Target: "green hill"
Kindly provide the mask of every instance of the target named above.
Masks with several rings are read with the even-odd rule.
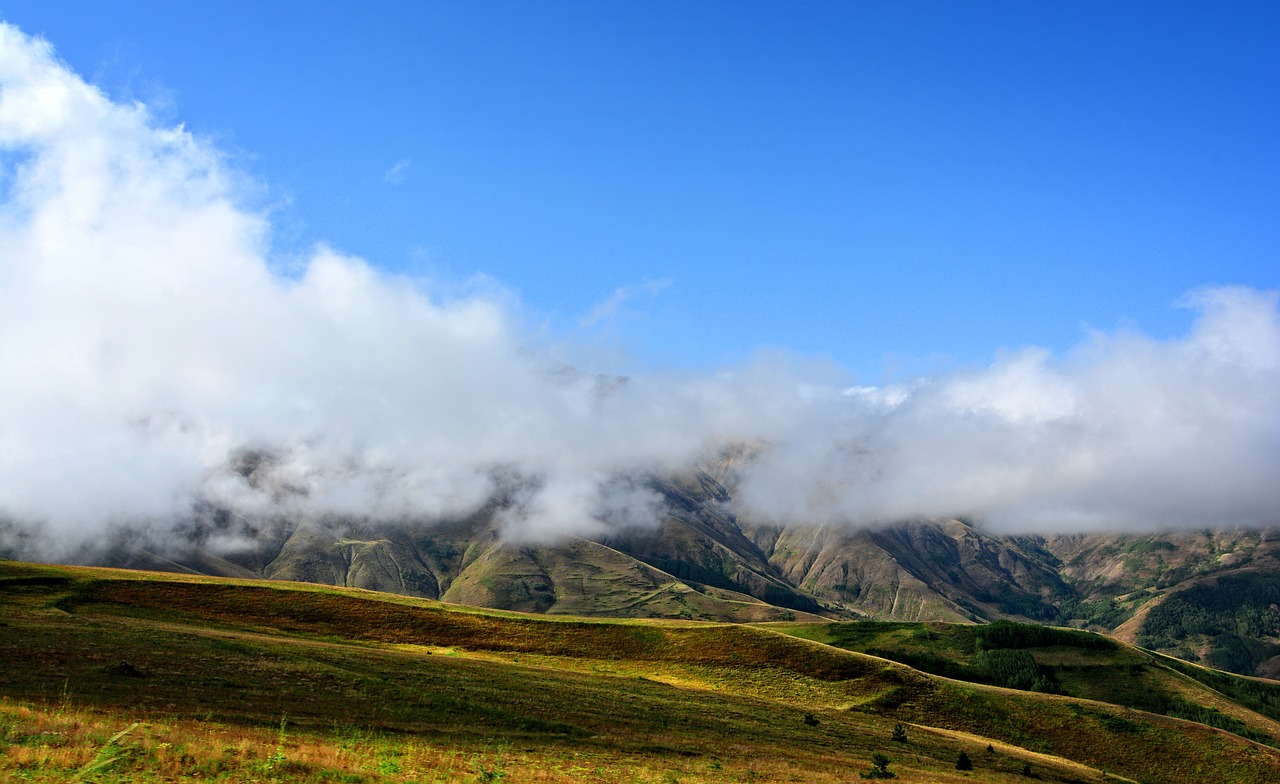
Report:
[[[426,781],[849,782],[870,771],[876,753],[905,781],[1026,781],[1025,774],[1052,781],[1147,781],[1274,781],[1280,768],[1279,731],[1264,702],[1207,682],[1228,677],[1207,670],[1200,680],[1168,668],[1157,657],[1123,646],[1093,649],[1059,645],[1019,648],[1052,670],[1063,692],[1081,688],[1066,670],[1088,664],[1119,670],[1107,677],[1161,685],[1184,701],[1238,722],[1224,729],[1128,707],[1134,694],[1062,696],[953,680],[845,648],[865,631],[845,624],[737,624],[559,618],[458,607],[422,599],[323,586],[0,562],[0,776],[37,781],[95,780]],[[924,644],[918,630],[937,635],[931,649],[965,667],[980,667],[983,652],[964,647],[973,627],[929,626],[877,631],[876,644],[889,652],[892,634]],[[971,773],[955,769],[962,750],[975,764]],[[891,739],[900,724],[906,740]]]

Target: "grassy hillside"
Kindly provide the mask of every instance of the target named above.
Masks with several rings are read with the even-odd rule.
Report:
[[[1274,781],[1280,768],[1280,751],[1229,732],[1101,702],[946,680],[891,661],[835,647],[848,625],[752,625],[555,618],[461,608],[421,599],[321,586],[0,562],[0,777],[38,781],[95,780],[426,781],[847,782],[872,769],[872,755],[883,753],[903,781],[1025,781],[1024,772],[1048,781],[1129,781]],[[1280,736],[1274,723],[1217,691],[1215,705],[1269,741]],[[1187,701],[1209,699],[1193,678],[1168,670],[1187,684]],[[955,770],[961,751],[974,762],[973,772]],[[907,739],[891,739],[900,723]]]
[[[852,623],[782,626],[786,632],[846,649],[881,656],[940,676],[1019,690],[1080,697],[1207,724],[1270,746],[1280,746],[1280,683],[1217,672],[1136,648],[1103,636],[1086,632],[1002,621],[983,626],[869,621]]]

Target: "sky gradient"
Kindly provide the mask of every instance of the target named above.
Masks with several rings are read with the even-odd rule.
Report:
[[[998,351],[1032,345],[1067,351],[1094,329],[1134,328],[1159,338],[1183,333],[1193,317],[1174,305],[1188,290],[1204,285],[1280,286],[1280,59],[1280,12],[1274,4],[1050,3],[384,3],[35,3],[0,0],[0,16],[55,43],[59,56],[117,100],[142,100],[157,116],[214,141],[258,184],[259,204],[272,209],[274,253],[282,258],[323,242],[386,269],[465,289],[481,275],[519,299],[526,320],[575,345],[573,361],[616,372],[731,365],[770,348],[833,361],[865,385],[988,363]],[[587,318],[615,298],[611,319]]]

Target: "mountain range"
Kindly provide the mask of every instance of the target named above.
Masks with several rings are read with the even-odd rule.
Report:
[[[572,537],[552,543],[512,539],[501,527],[502,497],[467,516],[450,520],[381,522],[345,519],[249,519],[207,506],[164,547],[119,546],[89,558],[95,564],[229,577],[267,578],[361,588],[487,608],[562,615],[731,621],[879,619],[984,623],[1003,618],[1102,631],[1130,643],[1241,674],[1280,677],[1280,531],[1210,528],[1194,531],[1011,536],[994,534],[965,519],[915,520],[868,528],[814,524],[774,524],[734,514],[732,462],[722,461],[672,477],[649,477],[644,482],[663,499],[663,515],[656,525],[611,530],[594,538]],[[239,543],[233,548],[211,546],[230,537]]]

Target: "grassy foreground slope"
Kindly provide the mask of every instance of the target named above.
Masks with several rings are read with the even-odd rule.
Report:
[[[790,624],[778,628],[794,635],[904,663],[922,671],[966,681],[1022,690],[1079,697],[1186,719],[1213,726],[1268,745],[1280,746],[1280,683],[1216,671],[1130,646],[1095,633],[1017,623],[1002,620],[985,626],[872,621],[846,623]]]
[[[883,753],[902,781],[1026,781],[1026,771],[1044,781],[1253,782],[1280,780],[1280,751],[1234,733],[1102,702],[948,680],[879,658],[753,626],[672,622],[572,620],[464,609],[426,600],[326,587],[0,562],[0,777],[18,780],[432,781],[849,782],[871,769],[872,754]],[[1266,740],[1279,736],[1270,720],[1220,695],[1223,707]],[[971,773],[954,768],[962,750],[974,763]],[[904,743],[890,739],[898,722],[907,730]]]

